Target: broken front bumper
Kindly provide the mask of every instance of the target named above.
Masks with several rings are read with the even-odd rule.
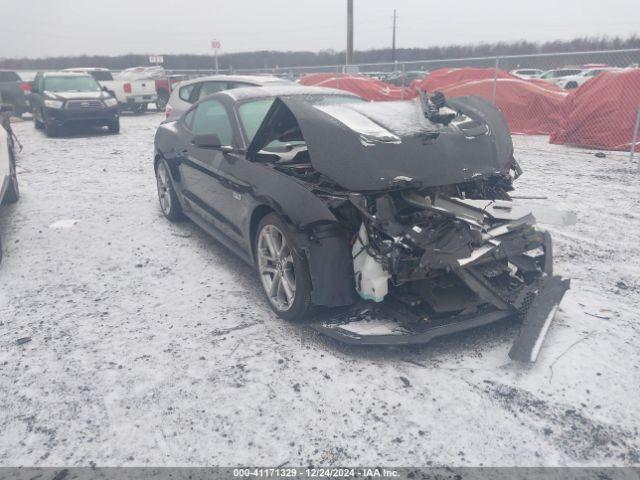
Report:
[[[524,362],[534,362],[539,354],[543,341],[560,303],[570,285],[570,281],[554,275],[542,284],[523,318],[517,310],[503,310],[493,309],[473,314],[452,317],[445,321],[435,322],[421,321],[404,315],[392,301],[386,301],[381,304],[370,302],[362,302],[346,311],[312,325],[313,329],[322,334],[344,343],[352,345],[387,346],[414,345],[425,344],[436,338],[472,329],[507,319],[522,319],[522,326],[520,332],[509,353],[511,359]]]
[[[321,321],[313,327],[316,331],[347,344],[372,345],[401,345],[424,344],[438,337],[474,328],[509,318],[522,320],[522,330],[509,354],[512,359],[520,361],[535,361],[542,345],[542,341],[564,295],[569,288],[570,282],[552,274],[552,244],[550,234],[529,227],[536,221],[531,213],[504,202],[478,202],[470,201],[465,204],[441,202],[434,207],[455,211],[458,217],[481,223],[482,218],[472,218],[476,213],[472,207],[481,208],[484,215],[504,219],[504,223],[495,225],[484,234],[491,248],[480,247],[468,257],[450,261],[447,267],[450,275],[470,291],[475,301],[467,304],[462,296],[454,296],[460,308],[437,308],[425,311],[419,307],[424,298],[415,301],[416,309],[411,302],[411,295],[405,296],[389,293],[381,303],[365,302],[333,318]],[[524,276],[516,288],[497,274],[496,264],[505,263],[524,272]],[[543,252],[534,259],[525,255],[532,249]]]

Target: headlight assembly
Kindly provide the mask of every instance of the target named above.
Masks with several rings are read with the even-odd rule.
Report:
[[[45,107],[55,109],[60,109],[64,106],[64,102],[59,100],[45,99],[44,102]]]
[[[104,104],[108,107],[113,107],[117,105],[118,103],[117,99],[113,98],[108,98],[104,100]]]

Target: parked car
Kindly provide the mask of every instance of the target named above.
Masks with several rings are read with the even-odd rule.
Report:
[[[422,71],[408,71],[404,73],[398,72],[387,78],[386,82],[399,87],[402,86],[410,86],[413,81],[418,80],[423,80],[425,76],[428,72]]]
[[[222,75],[221,75],[214,75],[181,82],[178,88],[174,89],[170,97],[166,110],[166,116],[169,121],[177,118],[199,100],[214,93],[230,89],[252,86],[264,86],[297,85],[291,81],[275,77],[267,76]]]
[[[4,96],[0,92],[0,205],[5,205],[17,202],[19,198],[19,190],[16,169],[15,148],[13,136],[9,119],[9,115],[13,110],[13,106],[7,103],[3,103]],[[0,262],[2,258],[2,242],[0,237]]]
[[[30,85],[28,82],[24,82],[18,74],[14,71],[4,70],[0,70],[0,91],[4,99],[5,104],[11,105],[13,109],[13,114],[19,117],[30,111],[28,96],[30,91]]]
[[[555,83],[562,88],[567,89],[575,89],[585,83],[592,78],[596,77],[601,73],[607,71],[611,71],[620,70],[617,68],[611,67],[601,68],[591,68],[583,70],[579,74],[565,77]]]
[[[513,75],[520,78],[525,79],[539,78],[545,71],[538,69],[516,69],[509,72]]]
[[[155,83],[157,96],[156,105],[158,111],[165,111],[169,101],[171,94],[176,86],[182,82],[188,79],[188,77],[181,75],[168,75],[163,78],[155,79]]]
[[[36,129],[44,129],[48,136],[55,136],[65,127],[75,125],[85,125],[106,126],[111,133],[119,133],[120,129],[118,100],[103,89],[93,76],[84,73],[68,72],[47,72],[37,74],[31,92],[31,101],[34,125]]]
[[[154,163],[160,207],[165,217],[174,222],[186,216],[257,269],[268,304],[279,316],[293,321],[305,318],[313,306],[338,307],[365,301],[371,307],[356,311],[383,309],[395,321],[393,329],[362,332],[353,325],[363,318],[345,317],[311,325],[320,332],[349,343],[378,344],[422,343],[437,336],[520,315],[535,311],[536,318],[526,325],[539,332],[512,348],[512,358],[535,360],[537,339],[547,331],[545,325],[568,287],[568,282],[552,276],[551,240],[549,234],[535,229],[532,212],[509,201],[513,178],[522,172],[514,159],[509,127],[498,109],[477,96],[446,99],[440,94],[408,102],[365,102],[351,94],[331,89],[283,86],[227,90],[202,99],[175,121],[163,123],[156,132]]]
[[[546,81],[550,83],[556,83],[562,80],[563,78],[579,74],[583,70],[580,68],[563,68],[561,69],[557,69],[549,70],[540,75],[539,79]]]
[[[155,82],[147,80],[123,79],[114,79],[110,70],[103,68],[71,68],[64,71],[88,74],[94,77],[94,79],[114,97],[117,99],[121,110],[137,113],[144,113],[148,108],[148,103],[155,103],[157,99],[155,87]]]

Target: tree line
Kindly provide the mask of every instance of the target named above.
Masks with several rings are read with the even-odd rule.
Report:
[[[403,48],[396,51],[397,62],[428,60],[441,60],[476,57],[491,57],[507,55],[526,55],[533,54],[640,48],[640,36],[633,35],[627,38],[613,37],[589,37],[563,41],[559,40],[541,43],[525,41],[489,43],[482,43],[471,45],[436,46],[427,48]],[[344,63],[345,55],[344,51],[324,50],[318,52],[306,51],[262,51],[223,54],[219,56],[219,65],[222,70],[241,69],[285,68],[293,66],[308,66],[335,65]],[[65,56],[46,58],[8,58],[0,59],[0,68],[21,70],[56,69],[75,67],[102,67],[119,70],[131,67],[149,64],[149,55],[141,54],[127,54],[115,56]],[[213,57],[209,55],[177,54],[179,55],[164,55],[164,67],[171,70],[208,69],[213,68]],[[392,57],[392,49],[375,49],[377,50],[356,51],[354,55],[354,63],[375,63],[390,62]],[[575,55],[558,59],[551,62],[547,60],[536,62],[550,67],[571,64],[580,64],[602,62],[598,57],[586,62],[584,56]],[[618,66],[640,61],[636,56],[624,55],[605,63]],[[518,66],[521,62],[516,59],[506,62],[505,68]],[[538,66],[535,61],[527,60],[527,66]]]

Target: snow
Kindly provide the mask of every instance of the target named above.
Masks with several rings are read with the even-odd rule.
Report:
[[[171,224],[162,217],[157,202],[152,167],[152,141],[163,115],[123,116],[120,136],[93,133],[49,140],[29,122],[14,125],[25,148],[19,159],[21,202],[0,211],[0,226],[5,254],[0,275],[0,465],[195,465],[408,465],[640,465],[640,336],[638,318],[640,307],[640,203],[637,168],[619,153],[596,159],[592,151],[549,145],[544,137],[515,137],[517,157],[526,172],[518,182],[518,195],[548,197],[531,203],[577,213],[578,224],[549,227],[554,237],[555,273],[572,278],[572,289],[565,297],[535,365],[514,364],[507,356],[518,327],[506,322],[436,340],[422,348],[375,349],[346,347],[318,335],[305,325],[290,324],[272,315],[261,293],[257,274],[191,223]],[[70,228],[47,228],[66,218],[78,221]],[[31,337],[32,341],[18,346],[17,338]]]

